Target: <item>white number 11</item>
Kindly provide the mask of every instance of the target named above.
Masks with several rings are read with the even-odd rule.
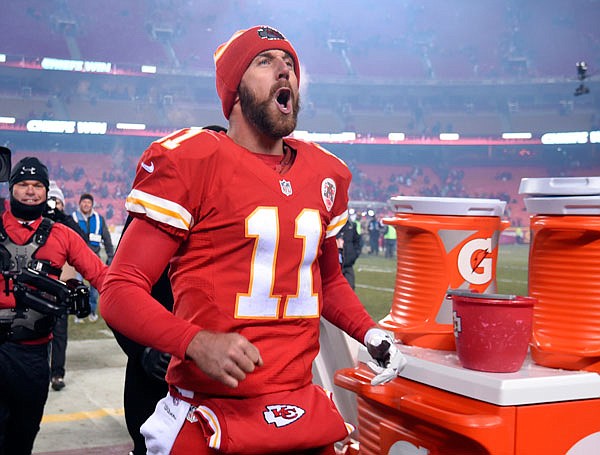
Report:
[[[281,297],[273,294],[277,253],[280,243],[287,239],[280,239],[278,211],[277,207],[258,207],[246,220],[246,237],[256,238],[251,266],[249,288],[247,293],[238,293],[236,305],[236,318],[260,318],[271,319],[279,317],[279,313]],[[313,280],[312,266],[317,256],[322,230],[320,216],[318,210],[303,210],[295,221],[295,229],[294,238],[302,239],[303,243],[302,256],[297,274],[297,293],[293,296],[288,296],[284,303],[283,318],[319,318],[318,301],[317,294],[313,292]]]

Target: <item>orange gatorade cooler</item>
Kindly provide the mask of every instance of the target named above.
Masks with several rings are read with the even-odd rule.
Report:
[[[359,348],[356,367],[338,370],[335,375],[335,384],[356,394],[359,431],[354,445],[360,455],[595,455],[600,453],[600,376],[593,372],[548,368],[534,363],[528,357],[520,371],[505,373],[484,372],[463,368],[454,352],[402,345],[397,345],[408,362],[398,377],[386,384],[374,386],[370,383],[374,374],[365,363],[371,359],[364,347]]]
[[[568,178],[546,178],[522,179],[519,192],[528,196],[524,200],[528,212],[532,214],[530,224],[532,238],[529,255],[529,294],[537,299],[534,309],[531,354],[534,361],[541,365],[561,369],[600,371],[600,177],[572,177]]]
[[[406,344],[436,349],[455,350],[451,302],[446,296],[448,289],[463,289],[481,293],[496,293],[496,272],[499,235],[509,224],[501,219],[506,203],[498,199],[489,199],[397,196],[390,199],[395,211],[395,216],[382,220],[386,224],[393,226],[397,232],[397,269],[394,293],[390,313],[379,324],[395,333],[397,338]]]

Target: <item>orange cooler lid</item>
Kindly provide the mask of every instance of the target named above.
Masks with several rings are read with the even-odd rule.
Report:
[[[497,199],[464,198],[434,197],[395,196],[389,199],[390,204],[397,213],[409,213],[435,215],[454,215],[477,216],[502,216],[507,202]]]

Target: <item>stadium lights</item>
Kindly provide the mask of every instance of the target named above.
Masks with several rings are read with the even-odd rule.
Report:
[[[77,134],[93,134],[102,135],[106,134],[109,125],[105,122],[83,122],[79,121],[77,124]]]
[[[13,124],[16,122],[16,118],[12,117],[0,117],[0,123],[9,124]]]
[[[528,133],[504,133],[502,134],[502,138],[507,140],[514,139],[531,139],[532,137],[532,133],[526,132]]]
[[[76,121],[62,121],[52,120],[32,119],[27,122],[26,126],[26,130],[30,132],[48,133],[52,133],[73,134],[76,128]]]
[[[585,61],[581,61],[576,63],[576,66],[579,80],[585,80],[587,76],[587,71],[588,69],[587,64]]]
[[[405,134],[403,133],[389,133],[388,135],[388,139],[391,141],[404,141],[405,139]]]
[[[591,91],[583,82],[587,77],[587,72],[588,68],[585,61],[576,62],[576,66],[578,75],[578,79],[582,82],[576,89],[573,96],[579,96],[587,94]]]
[[[117,123],[116,126],[117,129],[130,130],[143,130],[147,129],[145,124],[127,123]]]
[[[583,144],[588,142],[588,132],[584,131],[579,132],[568,132],[546,133],[542,135],[541,140],[542,144]]]
[[[141,72],[143,73],[154,74],[158,71],[157,70],[156,66],[150,65],[142,65],[141,68]]]
[[[307,131],[299,130],[295,130],[292,135],[295,138],[310,141],[328,143],[336,143],[347,142],[356,140],[356,132],[329,133],[312,133]]]
[[[589,134],[589,142],[592,143],[600,143],[600,131],[591,131]]]
[[[439,140],[453,141],[458,140],[460,137],[461,136],[457,133],[443,133],[439,134]]]
[[[110,73],[112,68],[111,62],[100,62],[76,60],[61,59],[45,57],[41,62],[41,68],[47,70],[70,71],[86,72],[105,73]]]
[[[0,63],[2,63],[6,62],[6,55],[4,54],[0,54]]]

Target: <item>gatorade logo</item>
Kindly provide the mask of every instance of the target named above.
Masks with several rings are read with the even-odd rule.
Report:
[[[465,281],[475,285],[481,285],[489,282],[492,278],[492,268],[493,264],[492,253],[492,238],[487,238],[483,239],[479,238],[467,242],[461,249],[458,255],[458,271]]]
[[[401,441],[396,441],[390,448],[387,455],[427,455],[431,453],[426,447],[416,446],[412,443],[408,441],[403,440]]]

